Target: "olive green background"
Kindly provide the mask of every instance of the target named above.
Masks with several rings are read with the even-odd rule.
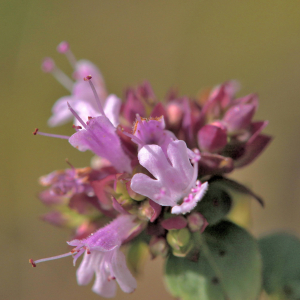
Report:
[[[256,202],[252,204],[253,232],[257,235],[277,230],[286,230],[300,234],[299,224],[300,212],[300,140],[299,136],[300,122],[300,1],[273,1],[211,0],[203,1],[155,0],[81,1],[1,0],[0,5],[0,33],[1,155],[1,163],[0,258],[0,299],[34,300],[67,299],[100,299],[86,287],[77,287],[71,257],[43,264],[34,269],[27,263],[29,258],[35,259],[59,254],[67,251],[66,242],[70,233],[39,221],[39,216],[48,210],[36,199],[36,193],[41,189],[36,182],[38,177],[53,170],[65,168],[65,157],[77,167],[89,165],[90,153],[81,153],[71,147],[67,141],[38,136],[34,137],[31,133],[37,126],[43,131],[64,134],[72,134],[71,124],[56,129],[48,129],[46,123],[55,100],[69,93],[50,76],[41,72],[40,63],[44,56],[52,56],[61,67],[69,73],[71,69],[63,55],[56,53],[56,45],[63,40],[68,40],[76,57],[89,59],[99,66],[104,74],[109,92],[121,95],[124,87],[148,79],[159,96],[163,96],[169,86],[178,86],[181,92],[190,95],[198,93],[202,88],[212,86],[229,79],[238,79],[243,87],[241,95],[256,91],[260,97],[260,107],[255,119],[268,119],[270,123],[265,132],[276,137],[266,152],[249,167],[236,172],[231,176],[246,183],[265,199],[267,208],[261,209]],[[129,296],[118,291],[118,299],[171,299],[164,289],[162,278],[162,262],[158,260],[147,264],[144,274],[139,281],[137,291]]]

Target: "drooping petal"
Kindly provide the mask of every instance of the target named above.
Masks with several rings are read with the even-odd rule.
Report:
[[[99,262],[95,267],[95,274],[96,276],[95,281],[92,288],[93,292],[94,292],[103,297],[107,298],[111,298],[115,296],[117,287],[114,276],[111,271],[111,266],[112,252],[109,252],[105,253],[97,253],[101,258]]]
[[[96,252],[94,252],[90,254],[85,253],[81,263],[76,273],[78,285],[87,285],[92,280],[94,273],[94,269],[100,264],[100,260],[102,255],[99,251],[99,253],[97,256]]]
[[[73,146],[79,150],[82,151],[90,150],[99,156],[105,158],[110,161],[115,168],[120,172],[131,172],[131,162],[128,156],[124,152],[121,143],[120,139],[117,134],[115,128],[109,120],[104,116],[100,116],[90,120],[88,124],[85,129],[80,130],[71,136],[69,140],[72,146]]]
[[[130,272],[126,264],[126,262],[125,255],[119,250],[114,250],[112,256],[111,265],[112,271],[120,287],[124,292],[129,293],[133,292],[136,288],[137,284],[135,279]]]

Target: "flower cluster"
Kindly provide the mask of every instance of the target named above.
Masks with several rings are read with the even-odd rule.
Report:
[[[67,243],[74,248],[66,254],[39,260],[29,260],[34,267],[37,263],[72,255],[74,262],[84,253],[83,259],[77,271],[77,280],[80,285],[89,284],[95,272],[96,279],[93,288],[94,292],[105,297],[113,297],[116,292],[116,281],[124,292],[132,292],[136,287],[136,281],[127,267],[125,256],[121,250],[121,246],[128,247],[138,240],[146,243],[153,258],[159,255],[166,256],[171,250],[174,255],[181,256],[196,255],[192,236],[194,232],[202,233],[210,221],[205,209],[201,209],[202,200],[210,193],[210,183],[239,167],[249,164],[260,154],[270,141],[270,137],[261,133],[262,129],[267,125],[266,121],[251,121],[258,105],[258,97],[253,94],[239,98],[234,97],[239,88],[237,82],[229,81],[211,90],[205,97],[193,98],[179,96],[173,89],[168,93],[164,102],[159,102],[149,83],[145,82],[136,88],[127,88],[123,100],[112,94],[108,94],[102,75],[96,66],[87,60],[76,60],[67,42],[63,42],[57,47],[58,52],[65,54],[74,69],[73,81],[56,66],[52,59],[46,58],[42,65],[43,71],[53,74],[69,91],[71,95],[60,98],[54,105],[48,125],[57,126],[72,120],[75,132],[72,136],[56,135],[40,132],[37,128],[33,134],[67,139],[71,145],[81,151],[89,150],[95,154],[90,167],[77,169],[69,163],[70,168],[41,177],[40,183],[48,188],[39,195],[43,203],[54,209],[41,218],[57,226],[68,226],[74,230],[74,239]]]

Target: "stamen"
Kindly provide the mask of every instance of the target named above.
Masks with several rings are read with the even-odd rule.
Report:
[[[73,53],[71,52],[70,47],[68,42],[64,41],[62,41],[57,47],[57,51],[60,53],[65,54],[71,66],[75,69],[77,61]]]
[[[60,255],[47,258],[41,259],[34,261],[31,259],[29,259],[29,263],[31,263],[33,267],[36,267],[36,264],[39,263],[43,262],[48,261],[54,260],[66,257],[73,255],[73,253],[71,252],[70,252]]]
[[[73,81],[60,69],[55,65],[54,61],[50,58],[45,58],[43,62],[42,63],[42,70],[47,73],[51,73],[59,83],[65,87],[68,91],[72,92],[73,86]]]
[[[73,169],[71,170],[75,170],[75,168],[70,162],[67,157],[65,160],[68,165]]]
[[[67,103],[68,107],[71,112],[77,120],[81,123],[84,128],[88,127],[87,126],[85,122],[84,124],[84,122],[74,110],[70,105],[67,101]]]
[[[51,137],[64,139],[68,139],[71,137],[69,136],[61,135],[51,134],[42,132],[41,133],[38,129],[37,127],[33,133],[33,135],[41,135]]]
[[[131,138],[132,142],[136,143],[136,144],[141,146],[141,147],[145,145],[145,143],[140,139],[132,134],[127,132],[123,130],[121,130],[122,133],[127,136]]]
[[[100,112],[104,117],[105,115],[104,110],[103,110],[100,99],[94,86],[91,80],[93,76],[89,75],[88,76],[84,78],[84,80],[89,82],[90,85],[94,95],[96,102],[97,105]]]

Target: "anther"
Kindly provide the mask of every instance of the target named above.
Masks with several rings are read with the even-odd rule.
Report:
[[[29,259],[29,263],[31,263],[32,267],[36,267],[36,265],[34,261],[32,260],[34,259]]]
[[[91,77],[93,76],[89,75],[85,77],[84,80],[85,81],[89,81],[89,80],[93,78]]]
[[[78,130],[83,128],[80,126],[72,125],[72,129],[73,128]]]
[[[37,127],[33,133],[33,135],[37,135],[39,129]]]

